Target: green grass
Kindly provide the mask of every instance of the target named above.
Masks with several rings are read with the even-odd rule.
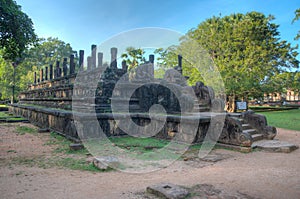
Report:
[[[250,109],[256,112],[260,112],[273,111],[277,111],[290,110],[295,109],[295,107],[279,106],[249,106],[249,110]]]
[[[0,111],[0,118],[12,117],[10,116],[12,115],[10,115],[6,112]]]
[[[4,107],[4,108],[8,107],[8,106],[4,104],[0,104],[0,107]]]
[[[132,158],[142,160],[152,160],[173,159],[178,158],[178,154],[173,150],[164,150],[158,151],[166,146],[170,141],[153,138],[140,138],[125,136],[123,137],[117,137],[109,138],[109,140],[92,140],[85,143],[88,148],[94,153],[95,153],[99,156],[104,156],[108,154],[111,155],[119,155],[120,152],[119,149],[123,150],[123,152],[128,152]]]
[[[176,143],[172,143],[172,148],[166,147],[171,141],[154,138],[141,138],[125,136],[123,137],[117,137],[109,138],[109,140],[92,140],[84,144],[89,148],[93,153],[95,153],[99,156],[104,156],[108,153],[113,156],[115,155],[119,155],[124,152],[128,152],[131,158],[141,160],[154,161],[159,160],[184,159],[186,154],[181,154],[185,147],[190,148],[185,152],[188,154],[196,154],[193,156],[197,157],[201,144],[196,144],[189,146],[185,144]],[[117,149],[122,149],[123,151],[121,152]]]
[[[300,109],[294,109],[292,110],[277,111],[267,112],[261,112],[258,114],[262,114],[266,116],[267,118],[268,125],[286,129],[295,130],[300,131]]]
[[[72,142],[64,137],[54,132],[51,132],[50,135],[50,139],[44,144],[47,145],[55,145],[56,147],[53,152],[56,153],[74,154],[80,155],[84,155],[88,154],[88,152],[85,148],[80,150],[71,150],[69,146]]]
[[[71,150],[69,146],[72,142],[64,137],[54,132],[51,132],[49,140],[43,145],[51,146],[54,148],[50,157],[48,156],[42,155],[35,157],[16,157],[12,158],[9,164],[11,166],[16,165],[23,165],[31,167],[36,166],[40,168],[54,168],[52,167],[61,168],[67,168],[73,170],[79,170],[86,171],[99,172],[100,170],[94,166],[92,162],[87,162],[87,155],[90,155],[86,149],[76,150]],[[15,130],[19,135],[23,135],[28,133],[34,135],[38,136],[37,130],[26,126],[17,126]],[[10,150],[6,153],[16,153],[16,150]]]
[[[16,132],[21,135],[24,135],[26,133],[37,134],[37,130],[36,129],[25,126],[17,126],[16,128]]]
[[[6,112],[0,111],[0,119],[3,120],[8,121],[6,122],[13,121],[23,121],[27,119],[21,117],[15,116],[13,114]]]
[[[28,157],[16,157],[11,159],[10,166],[17,165],[22,165],[30,167],[36,166],[44,169],[56,167],[57,168],[67,168],[73,170],[89,171],[93,172],[97,172],[102,171],[97,168],[91,163],[87,163],[85,158],[83,157],[79,158],[67,157],[62,158],[64,157],[55,156],[49,157],[39,156],[41,157],[36,157],[32,158]]]

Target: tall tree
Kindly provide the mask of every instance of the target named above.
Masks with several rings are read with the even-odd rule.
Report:
[[[244,14],[233,14],[225,17],[215,16],[199,24],[197,28],[191,30],[187,33],[187,37],[196,40],[198,44],[206,50],[220,72],[224,81],[226,90],[226,94],[234,98],[246,98],[250,95],[254,96],[263,95],[263,84],[265,80],[288,69],[299,67],[299,62],[295,57],[299,54],[294,50],[298,47],[293,47],[287,41],[279,39],[278,25],[271,22],[274,18],[273,16],[265,16],[264,14],[256,12],[252,12]],[[273,87],[274,91],[278,88]],[[188,54],[186,58],[189,59]]]
[[[14,61],[18,61],[17,58],[21,58],[23,52],[27,47],[29,45],[34,43],[36,39],[36,34],[34,33],[33,24],[30,18],[26,14],[21,11],[21,7],[13,0],[0,0],[0,46],[2,49],[2,57],[6,60]]]

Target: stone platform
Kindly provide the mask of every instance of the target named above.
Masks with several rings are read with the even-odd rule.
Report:
[[[299,148],[299,146],[285,141],[275,140],[261,140],[253,143],[251,147],[254,149],[256,148],[259,149],[272,152],[280,152],[289,153]]]

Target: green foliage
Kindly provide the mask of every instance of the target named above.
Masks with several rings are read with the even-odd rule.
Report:
[[[167,49],[159,48],[154,51],[154,53],[159,55],[157,59],[157,60],[159,64],[159,68],[164,69],[168,69],[178,65],[178,55],[176,53],[177,46],[171,46]]]
[[[204,48],[208,51],[215,64],[217,65],[225,83],[227,95],[235,95],[241,97],[252,95],[257,95],[262,93],[262,82],[267,78],[293,67],[297,68],[300,62],[296,59],[297,53],[295,50],[288,42],[279,39],[278,25],[270,22],[275,18],[271,16],[266,17],[263,13],[251,12],[246,14],[233,14],[229,16],[222,17],[213,17],[199,24],[198,28],[190,30],[188,35],[196,40]],[[272,87],[276,91],[276,87]]]
[[[77,59],[77,53],[72,48],[69,44],[62,41],[57,38],[50,38],[44,39],[39,39],[35,46],[27,49],[23,52],[24,58],[21,63],[16,66],[15,71],[15,91],[16,95],[21,91],[27,90],[27,85],[33,83],[34,72],[51,64],[55,66],[55,62],[58,61],[62,62],[64,57],[68,58],[71,54],[75,54],[75,58]],[[3,49],[0,53],[0,85],[1,89],[2,99],[8,99],[12,95],[13,77],[13,71],[14,69],[11,62],[6,61],[3,57]]]
[[[27,56],[26,57],[22,63],[22,66],[24,66],[24,68],[29,68],[36,67],[38,70],[52,64],[55,66],[56,61],[63,62],[63,58],[69,58],[71,54],[74,54],[76,59],[77,57],[77,52],[73,50],[70,44],[60,40],[57,38],[48,37],[47,39],[41,38],[34,47],[28,49],[23,53]]]
[[[280,128],[282,128],[300,131],[300,116],[299,118],[300,113],[300,109],[295,109],[293,110],[278,111],[266,112],[260,112],[260,114],[262,114],[266,116],[267,117],[268,125],[273,126]]]
[[[159,64],[159,69],[166,71],[168,69],[173,68],[178,66],[178,55],[181,55],[183,57],[182,62],[183,76],[189,77],[187,81],[189,85],[195,85],[196,82],[200,81],[204,81],[206,78],[205,73],[206,75],[207,66],[211,66],[211,60],[208,59],[209,57],[205,50],[199,46],[197,42],[187,36],[181,38],[181,42],[179,46],[170,46],[169,48],[165,49],[160,48],[155,51],[155,53],[159,54],[158,60]]]
[[[299,20],[300,18],[300,8],[296,10],[295,13],[295,17],[292,22],[293,23]],[[295,40],[299,40],[300,38],[300,30],[299,30],[295,38]]]
[[[286,93],[288,88],[295,92],[300,92],[300,72],[295,71],[297,72],[295,72],[284,72],[276,74],[272,76],[268,77],[264,80],[264,84],[262,86],[262,91],[264,91],[266,93],[270,93],[274,92],[274,87],[275,88],[277,89],[275,91],[281,93]]]
[[[3,57],[5,60],[9,60],[13,62],[18,61],[17,58],[21,58],[23,52],[29,45],[34,43],[36,39],[36,36],[34,32],[32,20],[26,14],[21,11],[21,7],[13,0],[0,0],[0,25],[1,23],[0,30],[0,48],[3,49]]]
[[[127,47],[126,49],[126,53],[124,53],[120,56],[126,61],[127,66],[128,64],[128,69],[131,70],[135,68],[140,64],[144,63],[145,61],[144,53],[145,53],[143,49],[137,48],[137,49],[133,47]]]

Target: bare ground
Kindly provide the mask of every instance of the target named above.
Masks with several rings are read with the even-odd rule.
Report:
[[[255,198],[289,198],[293,199],[300,198],[300,149],[288,154],[284,153],[275,153],[260,151],[255,151],[247,154],[229,150],[219,149],[213,151],[216,153],[230,157],[215,163],[202,163],[190,161],[177,161],[167,168],[154,172],[142,174],[130,174],[117,171],[103,172],[103,173],[54,168],[43,169],[36,166],[29,167],[12,161],[15,158],[35,158],[51,156],[53,148],[44,144],[49,138],[49,134],[44,134],[32,135],[27,133],[23,135],[17,134],[15,128],[19,125],[26,125],[32,127],[30,124],[1,124],[0,129],[0,192],[1,198],[13,199],[20,198],[41,198],[45,199],[50,198],[99,198],[103,199],[122,198],[141,198],[138,193],[144,192],[147,186],[162,182],[169,182],[190,187],[197,184],[209,184],[232,195],[236,193],[241,193],[246,194]],[[282,129],[278,129],[278,134],[277,139],[291,142],[300,146],[300,132]]]

